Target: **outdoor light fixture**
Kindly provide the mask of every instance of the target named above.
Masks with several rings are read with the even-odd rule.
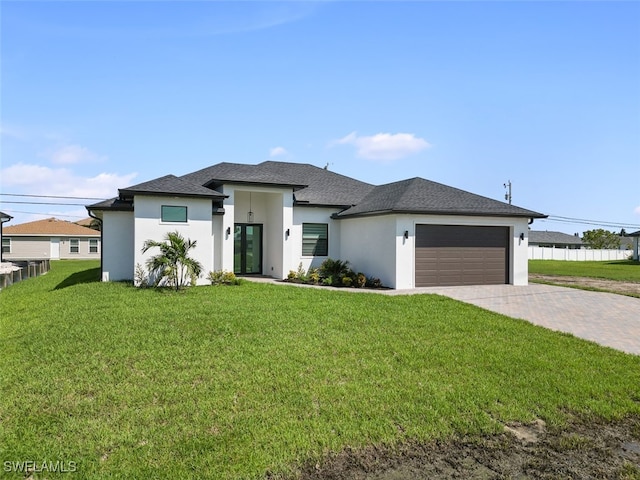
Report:
[[[249,210],[247,214],[247,222],[249,223],[253,223],[254,213],[253,213],[251,205],[252,201],[252,195],[250,191],[250,193]]]
[[[227,227],[226,232],[227,235],[230,235],[231,233],[231,228],[229,227]]]
[[[519,238],[521,239],[519,240],[524,240],[525,236],[524,233],[521,233]]]
[[[409,234],[408,230],[405,230],[404,233],[404,238],[407,239],[409,238]]]
[[[290,229],[287,229],[285,232],[286,237],[289,237],[290,233]]]

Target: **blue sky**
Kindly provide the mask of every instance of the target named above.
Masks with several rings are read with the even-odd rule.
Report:
[[[14,216],[13,224],[54,215],[71,220],[87,215],[83,207],[8,203],[15,201],[57,201],[32,197],[13,197],[6,194],[111,197],[121,188],[170,173],[181,175],[219,162],[258,163],[268,159],[315,164],[377,185],[418,176],[504,201],[504,182],[511,181],[514,204],[550,215],[604,222],[600,225],[537,219],[532,228],[572,233],[597,228],[640,230],[640,2],[445,2],[304,2],[2,1],[1,11],[0,209]]]

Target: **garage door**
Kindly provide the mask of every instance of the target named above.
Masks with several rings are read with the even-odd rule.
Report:
[[[508,284],[509,260],[509,229],[505,227],[431,225],[416,225],[415,267],[416,287],[497,284]]]

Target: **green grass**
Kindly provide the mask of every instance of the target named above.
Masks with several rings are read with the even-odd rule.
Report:
[[[391,296],[247,283],[237,287],[196,287],[183,292],[139,290],[122,283],[99,283],[95,262],[54,262],[48,275],[22,282],[0,292],[2,315],[0,321],[0,460],[5,461],[76,461],[79,478],[262,478],[266,475],[292,475],[301,463],[350,446],[397,443],[407,439],[425,440],[501,431],[501,422],[541,419],[559,426],[573,415],[611,419],[640,414],[640,357],[629,355],[435,295]],[[25,477],[2,471],[0,476]]]
[[[537,274],[561,276],[589,277],[640,283],[640,262],[628,260],[618,261],[569,261],[547,260],[529,260],[529,273]]]

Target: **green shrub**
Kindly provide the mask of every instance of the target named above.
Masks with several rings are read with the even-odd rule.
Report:
[[[346,276],[342,278],[342,285],[346,287],[351,287],[353,283],[353,279],[351,277],[347,276]]]
[[[314,284],[318,284],[320,281],[320,276],[319,272],[317,268],[310,268],[307,274],[307,280],[310,282]]]
[[[335,279],[339,279],[343,277],[348,273],[350,269],[348,267],[349,261],[334,260],[329,258],[323,261],[319,269],[320,277],[323,278],[333,277]]]
[[[147,288],[149,285],[148,279],[148,275],[146,271],[143,266],[139,263],[137,263],[135,268],[134,277],[134,285],[141,288]]]
[[[213,271],[208,273],[207,280],[213,285],[239,285],[240,281],[233,272],[221,270],[217,271]]]
[[[382,283],[380,279],[376,277],[367,277],[365,285],[370,288],[380,288],[382,287]]]
[[[355,279],[354,283],[354,287],[358,288],[362,288],[365,287],[366,283],[366,277],[363,273],[359,272],[358,272]]]

